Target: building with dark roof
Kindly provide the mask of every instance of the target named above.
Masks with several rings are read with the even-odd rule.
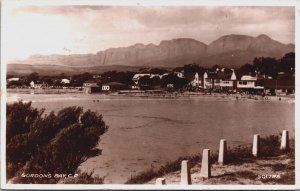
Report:
[[[121,83],[117,82],[111,82],[103,84],[101,89],[103,90],[101,91],[112,91],[125,90],[129,88],[126,84]]]
[[[295,92],[295,79],[265,79],[264,82],[264,89],[268,92],[272,93],[273,94],[281,93],[290,94],[294,94]]]

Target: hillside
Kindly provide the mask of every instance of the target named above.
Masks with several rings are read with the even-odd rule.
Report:
[[[12,75],[18,76],[27,75],[31,73],[36,72],[40,74],[41,75],[47,75],[51,76],[58,75],[62,73],[69,74],[69,75],[80,74],[85,72],[96,73],[101,73],[114,70],[117,71],[131,71],[135,72],[139,70],[139,67],[129,66],[117,66],[119,65],[105,66],[77,67],[66,66],[60,65],[39,65],[19,64],[10,64],[8,65],[7,66],[7,74]]]
[[[292,44],[284,44],[272,39],[265,35],[261,35],[254,37],[243,35],[237,35],[234,34],[221,37],[208,45],[194,39],[186,38],[182,38],[170,40],[163,40],[157,45],[151,44],[145,45],[139,43],[128,47],[112,48],[92,54],[57,55],[33,55],[27,59],[10,63],[8,69],[8,73],[25,73],[28,71],[60,70],[63,72],[78,72],[80,68],[92,71],[96,68],[105,67],[115,67],[113,68],[133,66],[134,67],[174,67],[195,62],[203,66],[208,67],[216,64],[229,67],[238,67],[246,63],[251,63],[255,57],[264,56],[279,58],[289,52],[293,52],[296,47]],[[52,68],[54,65],[59,67]]]

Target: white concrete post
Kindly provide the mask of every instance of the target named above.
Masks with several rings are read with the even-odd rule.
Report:
[[[156,185],[165,185],[166,183],[165,178],[157,178],[156,181]]]
[[[183,160],[181,166],[181,185],[187,185],[191,184],[191,176],[189,167],[188,160]]]
[[[283,130],[281,140],[281,144],[280,149],[283,150],[288,150],[289,148],[289,132],[287,130]]]
[[[206,178],[210,178],[211,176],[211,172],[210,157],[210,150],[208,149],[204,149],[203,152],[202,156],[202,160],[201,171],[200,176]]]
[[[226,139],[222,139],[220,140],[219,153],[218,158],[218,162],[220,165],[224,165],[226,163],[227,147],[227,143]]]
[[[260,136],[259,134],[255,134],[253,140],[253,145],[252,152],[253,156],[257,157],[259,156],[260,144]]]

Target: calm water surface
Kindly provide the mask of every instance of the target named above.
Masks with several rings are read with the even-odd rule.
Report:
[[[33,106],[40,108],[44,108],[48,111],[60,109],[64,107],[76,105],[102,113],[105,121],[109,126],[109,130],[101,138],[98,148],[102,150],[102,155],[91,158],[82,164],[80,168],[87,171],[92,171],[100,176],[105,176],[105,183],[123,183],[132,175],[152,167],[156,168],[162,165],[168,161],[172,161],[179,157],[199,153],[205,148],[217,150],[220,138],[226,138],[229,146],[241,144],[251,143],[253,134],[259,133],[263,136],[273,134],[279,134],[281,130],[286,129],[290,131],[293,138],[294,134],[294,128],[295,104],[286,102],[274,101],[235,100],[220,98],[205,97],[170,99],[135,98],[115,96],[85,95],[68,95],[64,94],[60,95],[43,95],[15,94],[11,93],[6,97],[9,102],[15,101],[19,99],[26,101],[33,100]],[[96,98],[100,102],[93,102]]]

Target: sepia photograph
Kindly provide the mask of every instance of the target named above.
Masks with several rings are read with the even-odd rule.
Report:
[[[2,37],[1,76],[1,123],[1,182],[8,188],[23,188],[27,184],[31,186],[40,185],[63,185],[119,185],[128,186],[143,185],[163,189],[169,186],[185,188],[192,186],[212,186],[221,185],[296,186],[296,164],[295,99],[296,6],[262,6],[173,4],[149,5],[140,3],[130,4],[85,4],[33,3],[29,4],[16,1],[3,1],[1,9],[1,33]]]

